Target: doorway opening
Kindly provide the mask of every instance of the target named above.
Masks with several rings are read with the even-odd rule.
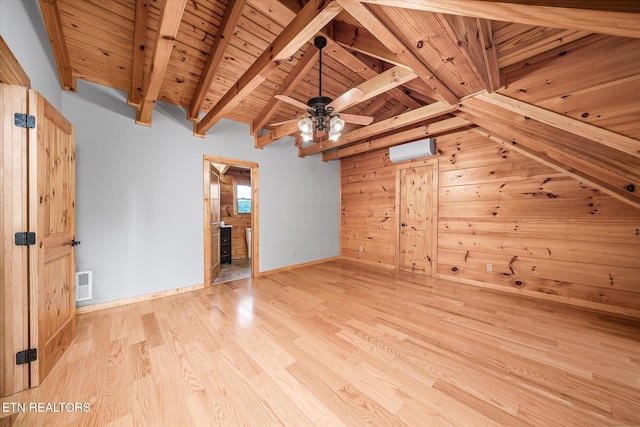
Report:
[[[203,159],[204,185],[204,264],[205,285],[255,276],[258,271],[259,260],[258,243],[259,230],[258,221],[258,163],[206,155]]]

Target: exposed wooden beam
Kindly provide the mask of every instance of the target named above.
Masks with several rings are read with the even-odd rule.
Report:
[[[69,91],[77,91],[76,81],[76,77],[73,75],[64,34],[57,5],[57,0],[39,0],[40,7],[51,45],[55,60],[62,88]]]
[[[637,157],[572,133],[546,124],[526,116],[508,110],[477,98],[467,98],[459,104],[459,110],[466,114],[459,115],[515,146],[528,152],[547,164],[552,164],[568,173],[617,198],[640,209],[640,163]]]
[[[199,113],[206,97],[213,82],[215,75],[222,60],[228,44],[231,40],[233,31],[234,31],[246,3],[246,0],[229,0],[225,9],[224,14],[208,56],[207,61],[203,70],[188,112],[188,119],[194,121],[199,120]]]
[[[502,86],[500,76],[500,69],[497,54],[497,50],[493,38],[493,33],[491,21],[483,19],[477,18],[476,17],[478,33],[478,37],[481,45],[483,58],[483,64],[485,68],[487,91],[493,92]]]
[[[472,1],[464,0],[413,0],[409,2],[405,0],[361,0],[365,3],[404,8],[408,8],[453,15],[458,15],[547,27],[572,29],[635,38],[640,38],[640,2],[634,1],[615,2],[604,0],[589,1],[571,0],[552,1],[548,0],[513,0],[509,1],[479,0]]]
[[[578,120],[564,115],[560,114],[496,93],[490,94],[482,93],[474,96],[478,99],[530,118],[554,127],[615,149],[635,156],[640,158],[640,141]]]
[[[140,108],[138,109],[136,123],[143,125],[150,126],[153,109],[160,90],[178,31],[187,0],[172,0],[163,2],[160,14],[151,67],[148,79],[145,83]]]
[[[317,60],[318,56],[318,50],[314,47],[310,46],[302,57],[287,76],[283,82],[275,92],[277,94],[291,95],[295,88],[300,83],[313,67]],[[268,122],[283,102],[273,96],[267,103],[253,121],[251,127],[251,133],[256,137],[260,131]]]
[[[285,28],[302,9],[301,3],[297,0],[279,0],[275,1],[255,0],[247,0],[247,4],[252,8],[257,10],[281,26]]]
[[[335,148],[360,140],[387,132],[449,113],[455,111],[457,107],[441,102],[436,103],[412,110],[394,117],[374,123],[366,127],[363,127],[342,135],[338,141],[324,141],[299,150],[300,155],[304,156]]]
[[[470,64],[474,73],[479,80],[484,83],[485,89],[492,93],[499,87],[494,85],[499,83],[499,69],[497,61],[497,54],[492,42],[492,29],[489,21],[468,17],[456,15],[446,15],[438,14],[436,19],[441,22],[442,27],[449,35],[451,39],[457,41],[457,45],[468,63]],[[485,51],[485,47],[488,44],[489,53]]]
[[[148,8],[148,0],[136,0],[136,5],[134,29],[134,35],[132,61],[132,67],[131,88],[128,97],[128,104],[137,108],[140,107],[142,96],[144,72],[144,63],[147,34]]]
[[[291,134],[295,133],[298,129],[297,121],[295,120],[285,124],[278,127],[272,131],[264,134],[255,138],[255,148],[263,148],[267,145],[275,141]]]
[[[436,101],[434,91],[420,79],[414,79],[414,80],[403,85],[404,92],[421,101],[423,101],[423,105],[432,103]]]
[[[332,36],[335,41],[341,45],[353,50],[398,66],[407,66],[399,57],[392,52],[379,40],[370,32],[363,28],[335,20],[332,24]]]
[[[235,106],[265,80],[269,73],[276,67],[278,62],[291,56],[316,34],[342,10],[341,6],[334,0],[310,0],[267,49],[257,59],[241,77],[213,107],[201,121],[194,126],[194,131],[196,135],[202,136],[222,118],[224,114]]]
[[[456,103],[458,99],[455,94],[438,79],[434,74],[419,58],[414,55],[409,47],[392,32],[391,32],[386,24],[382,22],[365,6],[357,0],[336,0],[343,6],[346,11],[369,31],[373,34],[398,58],[400,62],[405,64],[409,67],[435,91],[435,95],[439,100],[451,103]]]
[[[337,159],[366,152],[372,150],[388,147],[402,143],[420,139],[462,128],[472,126],[472,123],[465,119],[458,117],[446,119],[433,123],[391,135],[375,139],[371,139],[364,142],[323,154],[322,159],[326,161]]]

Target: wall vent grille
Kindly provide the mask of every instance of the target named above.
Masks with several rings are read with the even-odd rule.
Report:
[[[80,272],[76,272],[76,302],[90,300],[92,299],[92,271],[84,271]]]

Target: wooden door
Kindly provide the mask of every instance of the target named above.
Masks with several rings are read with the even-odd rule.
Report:
[[[210,165],[209,172],[209,195],[210,205],[209,209],[210,225],[210,231],[211,235],[210,242],[211,247],[210,250],[211,255],[210,280],[209,284],[213,282],[220,272],[221,265],[220,260],[220,178],[216,168],[212,165]]]
[[[35,91],[29,91],[29,109],[36,118],[36,127],[29,130],[29,228],[36,231],[36,245],[29,246],[30,272],[29,281],[31,326],[30,337],[32,346],[36,345],[38,356],[37,362],[31,363],[31,387],[36,386],[42,381],[72,342],[76,334],[75,271],[75,128],[54,107]]]
[[[72,244],[75,237],[75,130],[68,121],[39,94],[24,87],[1,84],[0,108],[2,125],[0,139],[0,167],[2,182],[0,193],[2,211],[0,215],[2,246],[0,261],[0,369],[0,396],[9,395],[39,385],[74,338],[76,333],[75,290],[75,250]],[[35,118],[35,128],[28,129],[14,125],[15,113],[27,113]],[[38,360],[27,364],[16,365],[16,353],[35,348]],[[15,245],[16,233],[35,232],[35,244],[28,246]]]
[[[14,125],[14,113],[27,113],[28,90],[24,87],[5,84],[0,84],[0,111],[1,115],[0,152],[0,239],[0,397],[16,393],[29,387],[29,368],[28,364],[16,365],[15,361],[16,353],[29,348],[28,309],[28,296],[27,292],[28,276],[28,246],[15,246],[15,233],[29,231],[27,214],[28,198],[27,156],[28,138],[28,130]]]
[[[434,245],[432,243],[432,232],[434,212],[434,192],[433,188],[434,176],[433,166],[412,167],[400,170],[400,214],[399,265],[400,269],[429,275],[432,275],[432,266]]]

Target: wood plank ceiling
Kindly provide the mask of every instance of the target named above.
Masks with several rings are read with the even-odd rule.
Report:
[[[326,161],[421,138],[472,128],[499,142],[510,144],[524,153],[640,208],[640,5],[637,1],[411,0],[39,0],[63,87],[74,92],[78,78],[128,92],[128,103],[137,108],[136,122],[150,126],[156,100],[184,107],[186,116],[194,122],[194,133],[201,136],[211,131],[222,117],[250,124],[258,149],[286,135],[294,135],[301,157],[320,152]],[[312,39],[320,33],[329,39],[323,52],[322,95],[336,99],[357,86],[365,95],[357,101],[341,98],[344,113],[374,116],[369,126],[348,125],[339,141],[319,140],[303,146],[295,121],[276,126],[270,124],[302,117],[305,111],[273,97],[281,93],[304,102],[318,94],[318,55]],[[552,61],[575,70],[575,79],[559,81],[547,72]],[[586,113],[597,104],[598,114]]]

